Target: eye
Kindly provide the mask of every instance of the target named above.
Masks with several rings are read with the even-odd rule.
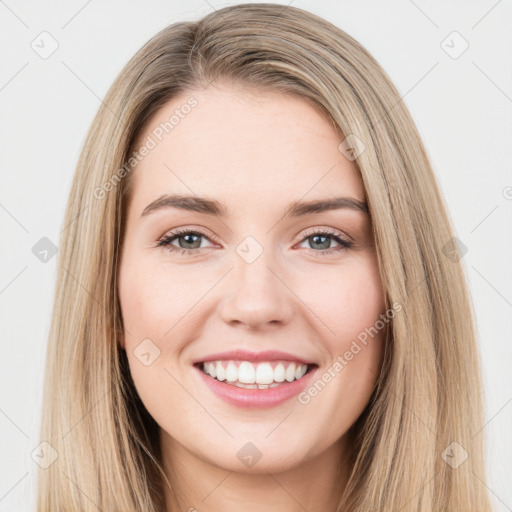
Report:
[[[201,247],[201,238],[208,239],[208,237],[203,232],[187,229],[178,229],[168,233],[157,242],[157,247],[165,246],[172,252],[179,252],[183,254],[194,252],[196,253],[205,247]],[[173,240],[178,240],[179,245],[178,247],[172,244]]]
[[[310,247],[313,247],[312,251],[322,256],[328,254],[350,249],[354,245],[353,242],[342,237],[340,232],[324,229],[322,230],[313,230],[306,233],[306,236],[301,243],[309,243]],[[333,239],[338,245],[338,247],[331,247],[332,241]],[[321,250],[315,250],[315,247]]]
[[[177,229],[168,233],[158,241],[157,247],[165,247],[172,252],[178,252],[183,255],[191,255],[200,253],[205,247],[202,243],[201,239],[210,240],[208,236],[200,231],[193,230],[184,228],[186,229]],[[344,238],[340,232],[326,229],[321,230],[313,229],[306,233],[306,236],[302,238],[300,244],[309,243],[311,248],[309,250],[320,255],[330,254],[350,249],[354,244],[353,242]],[[338,246],[336,247],[331,247],[333,239]],[[173,243],[178,240],[178,247]]]

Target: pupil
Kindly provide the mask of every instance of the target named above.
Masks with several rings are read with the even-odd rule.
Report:
[[[192,237],[196,237],[194,238],[199,239],[200,235],[192,234],[188,234],[181,237],[179,238],[184,239],[185,239],[185,245],[183,245],[180,240],[180,246],[183,248],[191,248],[186,244],[191,244],[195,245],[192,248],[196,248],[200,246],[200,241],[198,246],[197,244],[197,240],[193,241],[189,239]]]
[[[320,241],[321,248],[329,248],[330,243],[329,241],[329,237],[322,235],[315,235],[309,238],[311,239],[309,240],[313,240],[313,243],[317,243],[317,239],[323,239],[325,240],[322,244]]]

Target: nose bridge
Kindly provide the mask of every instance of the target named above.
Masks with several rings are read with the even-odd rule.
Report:
[[[286,323],[289,319],[293,310],[292,298],[289,290],[279,278],[279,259],[274,252],[271,247],[265,246],[252,236],[247,236],[235,248],[233,256],[233,271],[229,280],[229,289],[223,302],[222,315],[225,321],[230,322],[238,321],[253,326],[274,322]]]
[[[238,287],[244,286],[246,294],[250,289],[259,290],[265,290],[269,291],[270,286],[275,287],[275,282],[276,277],[270,269],[275,266],[276,259],[272,249],[267,243],[265,247],[261,244],[252,236],[248,236],[235,248],[234,267],[234,272]]]

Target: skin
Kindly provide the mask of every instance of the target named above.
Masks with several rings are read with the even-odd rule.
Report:
[[[119,293],[125,332],[121,344],[126,350],[134,383],[145,406],[160,427],[164,468],[176,491],[180,510],[238,511],[242,502],[246,511],[334,511],[348,477],[351,440],[348,432],[367,404],[377,380],[382,357],[382,331],[375,335],[309,404],[301,404],[295,397],[276,407],[255,410],[241,409],[222,401],[207,388],[191,363],[202,356],[241,347],[258,352],[273,349],[289,352],[317,362],[319,376],[346,352],[359,334],[374,324],[385,309],[370,220],[366,214],[346,208],[282,220],[282,211],[290,202],[348,196],[364,202],[364,188],[355,164],[337,149],[343,139],[317,109],[300,97],[274,92],[249,90],[224,82],[176,96],[157,112],[138,139],[141,143],[192,95],[199,103],[137,166],[126,218],[126,231],[121,250]],[[223,202],[230,213],[224,220],[207,214],[168,208],[140,217],[145,207],[163,194],[191,194]],[[174,248],[186,247],[184,255],[156,245],[159,239],[177,227],[203,231],[207,236],[199,239],[201,253],[181,236],[173,240]],[[234,249],[250,234],[264,250],[254,262],[248,264]],[[146,337],[161,351],[158,357],[146,367],[133,352]],[[335,230],[343,238],[352,237],[356,245],[343,251],[334,238],[311,240],[309,232],[323,229]],[[263,455],[253,467],[245,467],[236,453],[250,441]],[[166,493],[168,510],[179,510],[170,491]]]

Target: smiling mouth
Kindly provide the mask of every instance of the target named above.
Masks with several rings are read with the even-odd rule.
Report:
[[[249,361],[221,360],[196,363],[194,366],[216,381],[241,388],[250,389],[260,389],[260,390],[279,387],[301,379],[308,373],[319,365],[288,361],[273,361],[254,363]]]

